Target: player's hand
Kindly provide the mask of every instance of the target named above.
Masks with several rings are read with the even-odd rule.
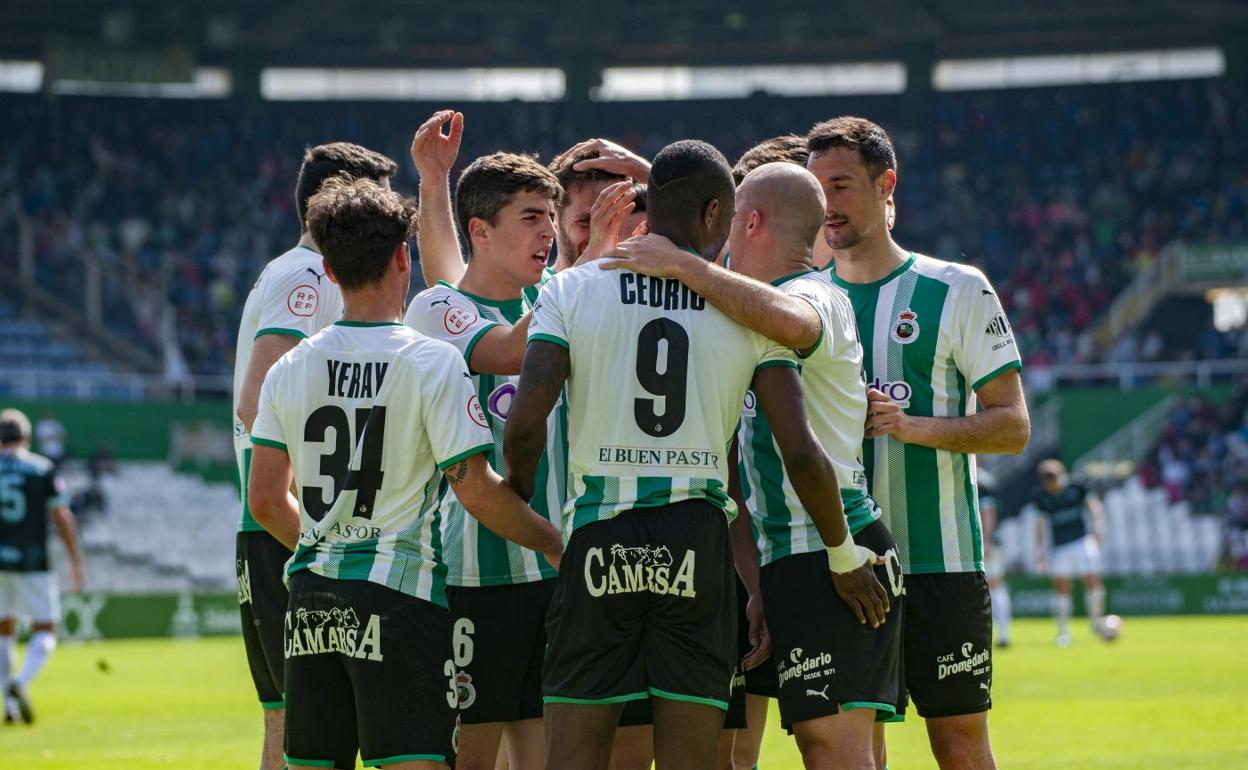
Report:
[[[876,577],[873,566],[884,563],[882,557],[876,556],[875,560],[869,560],[855,569],[844,573],[831,573],[836,591],[849,607],[860,622],[870,624],[872,628],[877,628],[885,622],[885,618],[890,609],[888,593]]]
[[[595,138],[580,143],[568,151],[573,154],[592,150],[597,152],[598,157],[586,159],[578,162],[572,167],[574,171],[600,170],[610,174],[628,177],[644,183],[649,179],[650,165],[648,161],[618,144],[605,139]]]
[[[865,426],[865,438],[871,439],[890,435],[904,443],[908,434],[908,417],[900,405],[881,391],[871,387],[868,391],[868,408]]]
[[[422,178],[440,178],[448,175],[456,160],[461,145],[463,130],[463,114],[452,110],[443,110],[436,113],[423,123],[414,135],[410,150],[412,160]],[[442,128],[449,123],[448,134],[442,134]]]
[[[682,250],[666,237],[654,233],[628,239],[618,244],[607,252],[608,259],[600,263],[600,268],[605,270],[616,269],[625,269],[645,275],[662,278],[680,278],[687,259],[702,261],[699,257]]]
[[[765,619],[761,598],[756,594],[749,597],[746,607],[746,612],[749,629],[749,641],[752,647],[745,655],[743,659],[744,668],[748,671],[757,667],[765,661],[771,654],[772,643],[769,631]]]
[[[632,213],[636,206],[635,200],[636,194],[631,181],[627,180],[609,185],[600,193],[591,210],[590,219],[590,237],[587,245],[581,256],[577,259],[576,264],[580,264],[598,259],[619,243],[620,230],[625,219]]]

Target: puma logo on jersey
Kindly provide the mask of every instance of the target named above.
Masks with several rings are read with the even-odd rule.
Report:
[[[828,687],[831,685],[826,685],[819,690],[809,689],[811,688],[806,689],[806,696],[817,696],[822,697],[825,701],[829,701],[827,693]]]
[[[319,286],[321,279],[325,275],[322,273],[317,273],[314,269],[310,267],[306,267],[305,270],[315,276]]]
[[[430,307],[436,306],[440,304],[444,304],[450,306],[450,297],[443,297],[440,299],[430,302]]]
[[[357,398],[372,398],[380,391],[390,362],[349,362],[327,359],[328,373],[329,377],[327,395],[334,397]]]

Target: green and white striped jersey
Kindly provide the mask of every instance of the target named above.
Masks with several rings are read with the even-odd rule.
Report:
[[[774,280],[773,285],[812,304],[821,319],[823,332],[816,346],[803,357],[801,375],[807,419],[834,466],[849,527],[853,535],[881,517],[879,509],[869,495],[861,457],[867,404],[862,365],[863,356],[849,299],[832,284],[827,273],[809,271]],[[766,415],[751,392],[747,392],[739,430],[739,462],[742,491],[757,530],[761,564],[765,565],[785,556],[816,552],[825,547],[817,528],[798,497],[785,470]]]
[[[239,532],[264,531],[247,510],[247,494],[251,449],[250,436],[237,416],[240,396],[256,338],[270,334],[285,335],[302,340],[315,334],[341,317],[343,306],[339,287],[325,277],[322,256],[310,247],[299,245],[268,262],[246,299],[237,336],[233,381],[233,440],[240,485],[242,509]]]
[[[276,363],[265,379],[252,435],[253,444],[278,448],[289,453],[299,494],[302,535],[286,570],[288,576],[304,569],[328,578],[370,581],[446,607],[438,490],[444,469],[471,455],[490,451],[493,446],[482,409],[461,355],[450,345],[423,336],[400,323],[368,324],[340,321],[300,344]]]
[[[675,279],[650,278],[625,271],[603,271],[597,261],[558,273],[540,292],[529,331],[529,341],[548,341],[570,349],[571,370],[568,382],[570,466],[573,489],[565,510],[564,531],[569,536],[577,528],[635,508],[662,506],[688,499],[704,499],[734,517],[735,509],[727,494],[727,455],[744,397],[756,369],[774,365],[796,366],[795,354],[734,323]]]
[[[440,502],[443,525],[444,557],[448,567],[447,584],[468,587],[521,584],[556,577],[556,572],[540,554],[499,537],[468,514],[448,486]],[[443,282],[416,295],[409,307],[404,321],[422,334],[452,344],[470,366],[472,351],[485,333],[496,326],[513,327],[531,307],[538,287],[528,287],[522,297],[502,302],[475,296]],[[539,514],[558,526],[567,495],[567,411],[563,398],[548,418],[548,434],[545,452],[538,465],[535,493],[529,504]],[[472,379],[494,440],[490,466],[504,476],[503,441],[505,423],[520,377],[474,373]],[[549,270],[543,282],[555,273]]]
[[[854,308],[869,384],[899,402],[910,416],[962,417],[976,412],[976,390],[1009,369],[1022,369],[1020,354],[1000,302],[987,278],[977,269],[912,253],[903,265],[887,277],[869,284],[851,284],[836,277],[834,262],[828,269],[834,282],[846,291]],[[904,573],[917,574],[983,571],[982,534],[973,456],[898,442],[886,436],[864,442],[864,460],[870,492],[883,510],[885,522],[898,543]]]

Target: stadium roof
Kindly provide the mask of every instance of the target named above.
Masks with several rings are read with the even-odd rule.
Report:
[[[423,0],[317,0],[289,1],[221,0],[191,3],[172,0],[0,0],[0,59],[39,59],[53,46],[110,46],[117,49],[157,49],[175,44],[190,52],[198,64],[260,66],[597,66],[616,64],[836,61],[1157,48],[1225,42],[1230,30],[1248,26],[1248,4],[1229,0],[896,0],[876,3],[844,0],[768,0],[764,4],[719,0],[629,0],[620,4],[577,1],[456,0],[434,4]]]

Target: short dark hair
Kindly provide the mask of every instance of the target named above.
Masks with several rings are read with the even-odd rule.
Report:
[[[470,219],[479,218],[492,223],[500,210],[508,204],[517,192],[538,192],[548,199],[558,202],[563,198],[563,189],[553,173],[537,161],[536,156],[504,152],[498,152],[475,159],[461,174],[456,187],[455,202],[457,223],[470,252],[472,247],[469,226]]]
[[[564,192],[557,204],[563,206],[567,204],[566,194],[573,188],[581,185],[599,182],[612,183],[623,181],[626,177],[599,169],[574,170],[575,164],[585,160],[598,158],[600,154],[598,150],[593,148],[582,148],[578,150],[579,144],[565,150],[554,158],[548,166]]]
[[[356,144],[345,142],[334,142],[306,148],[296,184],[295,201],[301,228],[307,230],[307,211],[309,199],[317,193],[325,180],[345,174],[353,178],[366,178],[379,183],[384,178],[394,176],[399,166],[387,156]]]
[[[805,137],[794,134],[787,134],[767,139],[748,150],[741,156],[732,170],[734,179],[738,186],[747,174],[762,165],[773,162],[789,162],[805,167],[810,154]]]
[[[882,127],[866,119],[852,116],[843,116],[819,123],[812,127],[806,138],[809,153],[813,155],[838,147],[845,147],[858,152],[861,159],[872,179],[876,178],[886,169],[898,170],[896,155],[891,139]]]
[[[317,246],[329,264],[338,283],[345,290],[359,288],[379,281],[386,272],[396,248],[416,232],[417,210],[413,202],[369,179],[342,176],[327,179],[308,203],[308,227]]]
[[[730,219],[735,195],[735,187],[730,167],[724,155],[712,145],[703,141],[690,139],[678,141],[668,145],[657,154],[652,165],[647,192],[648,214],[680,219],[687,218],[696,208],[699,212],[710,199],[717,199],[726,209],[726,214]]]

